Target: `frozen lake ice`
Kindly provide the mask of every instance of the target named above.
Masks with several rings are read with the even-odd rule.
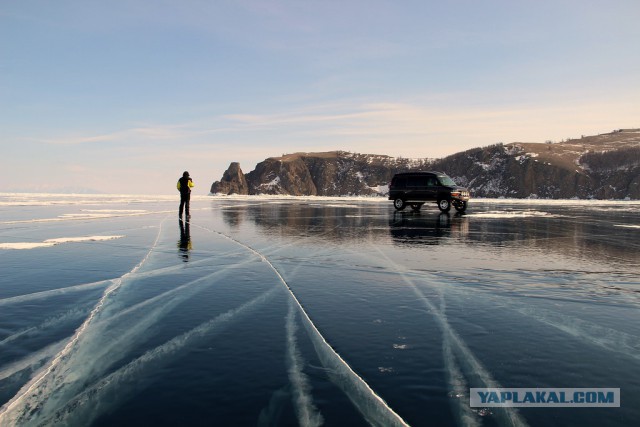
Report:
[[[443,214],[427,204],[420,213],[396,212],[388,200],[359,198],[194,197],[190,224],[178,222],[176,197],[149,196],[0,194],[0,425],[136,426],[141,425],[326,426],[393,425],[432,426],[630,426],[640,422],[640,202],[509,200],[472,200],[467,214]],[[472,408],[469,404],[469,387],[621,388],[620,408]]]

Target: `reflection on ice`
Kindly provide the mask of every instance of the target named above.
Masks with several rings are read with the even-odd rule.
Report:
[[[393,216],[389,216],[389,231],[395,243],[402,245],[435,245],[447,241],[452,238],[465,238],[469,231],[467,215],[443,213],[434,215],[426,214],[417,214],[413,212],[394,212]]]
[[[180,240],[178,241],[178,245],[180,256],[184,262],[189,262],[189,252],[192,248],[192,245],[190,231],[190,222],[183,222],[181,218],[179,221],[180,235]]]

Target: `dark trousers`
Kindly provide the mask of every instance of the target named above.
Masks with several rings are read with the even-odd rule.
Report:
[[[179,217],[182,217],[184,211],[187,217],[191,216],[190,215],[189,207],[190,203],[190,195],[181,195],[181,199],[179,209]]]

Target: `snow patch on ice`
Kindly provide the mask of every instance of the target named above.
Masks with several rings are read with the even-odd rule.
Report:
[[[84,209],[80,210],[83,212],[96,213],[102,213],[100,214],[107,213],[144,213],[148,212],[147,210],[139,209]]]
[[[95,236],[73,237],[68,237],[49,239],[39,242],[16,242],[0,243],[0,249],[6,249],[23,250],[47,247],[51,247],[57,245],[65,243],[75,243],[91,241],[101,241],[117,239],[125,236],[119,235],[115,235],[113,236]]]
[[[551,214],[547,212],[530,210],[526,211],[492,211],[476,213],[468,214],[464,217],[489,218],[514,218],[537,217],[557,217],[557,215]]]
[[[337,208],[360,208],[360,206],[352,204],[309,204],[309,206],[317,207],[321,207],[326,208],[324,207]]]
[[[632,207],[640,207],[640,200],[607,200],[585,199],[541,199],[533,199],[529,198],[525,199],[505,198],[473,198],[473,204],[498,204],[521,205],[544,205],[567,206],[572,206],[593,207],[597,206],[602,207],[611,207],[622,206],[631,208]]]
[[[107,218],[114,217],[114,215],[110,213],[97,213],[89,214],[79,213],[77,214],[63,214],[59,216],[59,218],[66,219],[86,219],[103,218]]]

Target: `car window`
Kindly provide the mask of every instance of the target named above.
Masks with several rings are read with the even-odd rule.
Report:
[[[410,187],[424,187],[428,185],[427,181],[429,177],[425,176],[409,176],[408,179],[407,185]]]
[[[394,177],[392,181],[392,186],[400,188],[406,187],[406,178],[404,177]]]
[[[439,175],[438,178],[441,184],[447,186],[456,186],[455,182],[448,176],[446,175]]]
[[[438,184],[438,182],[436,178],[434,177],[428,177],[427,182],[427,186],[437,186]]]

